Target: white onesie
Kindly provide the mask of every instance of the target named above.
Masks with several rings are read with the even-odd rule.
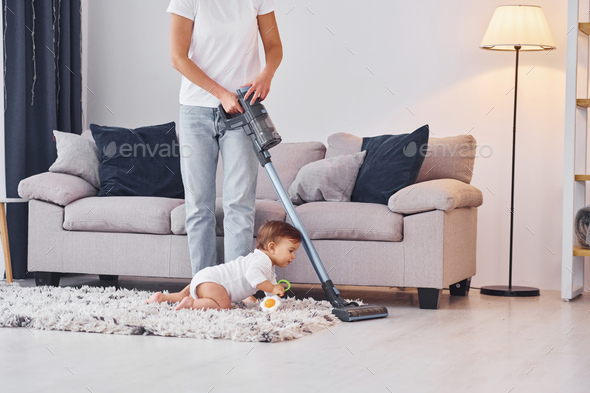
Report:
[[[191,297],[197,300],[196,289],[199,284],[206,282],[213,282],[222,285],[228,292],[231,302],[241,301],[257,292],[256,286],[267,280],[275,286],[277,283],[271,259],[263,252],[256,248],[254,252],[231,261],[220,265],[208,267],[201,270],[195,274],[191,281],[190,288]]]

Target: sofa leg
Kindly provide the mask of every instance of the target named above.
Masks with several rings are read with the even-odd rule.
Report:
[[[419,304],[420,309],[438,309],[440,298],[442,293],[442,289],[432,288],[418,288]]]
[[[449,286],[450,294],[450,295],[455,296],[464,296],[468,295],[470,287],[471,279],[471,277],[456,283]]]
[[[61,275],[61,273],[51,272],[34,272],[35,282],[36,286],[51,286],[58,287]]]
[[[99,279],[102,281],[117,281],[119,276],[117,275],[99,275]]]

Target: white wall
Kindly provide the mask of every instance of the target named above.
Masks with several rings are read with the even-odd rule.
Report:
[[[169,16],[165,12],[168,0],[102,0],[100,1],[88,1],[88,43],[87,49],[88,73],[87,82],[84,86],[87,96],[87,106],[86,125],[93,123],[134,128],[143,125],[165,123],[178,118],[178,91],[181,77],[170,65],[168,44]]]
[[[266,106],[285,141],[326,140],[330,134],[341,131],[367,136],[389,133],[407,133],[428,122],[435,137],[470,133],[476,138],[484,157],[477,158],[472,184],[483,190],[485,202],[479,210],[477,273],[472,285],[506,284],[508,267],[510,188],[514,68],[515,54],[480,50],[479,45],[495,7],[515,1],[422,0],[418,1],[384,0],[359,3],[351,0],[330,0],[312,2],[278,0],[276,14],[284,48],[284,60],[275,78]],[[564,117],[566,18],[566,1],[538,0],[534,3],[543,7],[557,46],[555,51],[521,53],[519,88],[515,204],[514,284],[558,290],[560,286],[563,132]],[[177,95],[180,77],[170,66],[168,51],[169,16],[165,12],[169,0],[102,0],[88,4],[88,75],[87,122],[131,127],[177,120]]]

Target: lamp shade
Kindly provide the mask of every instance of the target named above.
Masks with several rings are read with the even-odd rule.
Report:
[[[522,5],[511,5],[507,6],[500,6],[496,8],[479,48],[494,50],[515,50],[515,46],[520,46],[520,50],[549,50],[555,48],[555,44],[542,8],[538,6]]]

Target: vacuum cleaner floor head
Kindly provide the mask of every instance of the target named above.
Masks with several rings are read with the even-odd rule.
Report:
[[[367,304],[369,305],[362,305],[358,306],[354,305],[349,305],[344,307],[338,308],[334,308],[331,312],[335,315],[341,320],[346,322],[350,322],[362,320],[380,318],[388,316],[388,311],[386,307]]]

